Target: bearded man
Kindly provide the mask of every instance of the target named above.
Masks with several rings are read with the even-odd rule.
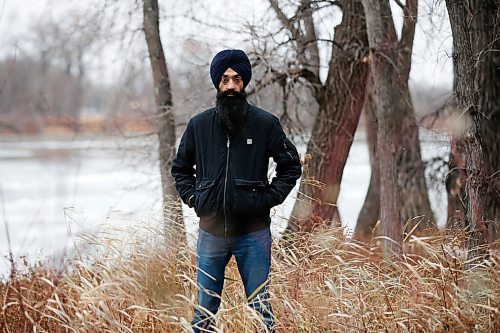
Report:
[[[217,91],[215,107],[198,114],[190,120],[180,142],[177,155],[172,164],[172,172],[176,187],[184,203],[193,208],[199,217],[199,232],[197,244],[197,271],[198,305],[194,307],[193,332],[215,331],[214,316],[219,308],[224,281],[224,272],[230,258],[234,255],[249,305],[261,314],[268,331],[273,332],[275,319],[269,302],[268,281],[271,259],[270,209],[283,202],[301,176],[301,165],[296,148],[287,138],[277,117],[247,102],[245,90],[252,76],[251,63],[243,50],[228,49],[215,54],[210,66],[210,77]],[[269,157],[277,163],[276,175],[269,184],[268,173]]]

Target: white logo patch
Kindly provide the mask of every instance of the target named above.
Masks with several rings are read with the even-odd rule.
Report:
[[[252,144],[252,139],[250,138],[247,139],[247,144],[250,145]]]

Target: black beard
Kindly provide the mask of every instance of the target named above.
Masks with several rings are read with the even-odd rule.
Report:
[[[244,123],[244,119],[248,105],[246,100],[247,94],[244,92],[240,92],[232,90],[223,91],[218,91],[217,93],[216,106],[221,123],[231,137],[232,137],[242,131]],[[232,94],[234,96],[228,96],[228,94]]]

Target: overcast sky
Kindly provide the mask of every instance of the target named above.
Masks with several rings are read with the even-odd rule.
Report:
[[[414,51],[412,63],[412,71],[410,77],[410,82],[433,86],[443,86],[452,87],[452,69],[451,50],[452,40],[447,16],[444,10],[445,6],[434,0],[420,0],[419,23],[416,30]],[[22,45],[23,41],[17,36],[25,36],[29,31],[30,25],[48,16],[56,17],[63,15],[64,9],[70,6],[75,6],[83,3],[74,1],[34,0],[0,0],[0,57],[4,57],[6,53],[12,54],[16,45]],[[241,0],[228,2],[223,0],[211,0],[210,7],[215,13],[226,14],[230,11],[234,13],[245,13],[244,17],[249,18],[256,15],[261,15],[266,5],[261,1],[255,1]],[[222,47],[238,47],[238,41],[228,37],[206,34],[202,31],[197,31],[193,36],[199,36],[199,42],[205,44],[212,39],[214,44],[218,40],[219,45],[213,47],[213,52]],[[169,27],[162,25],[162,33],[163,39],[173,34],[182,35],[181,31],[196,30],[200,26],[183,26]],[[111,52],[115,55],[108,55],[110,63],[115,63],[119,50]],[[395,12],[395,18],[401,14]],[[401,22],[397,17],[396,23]],[[196,37],[192,42],[197,42]],[[104,62],[102,55],[100,60]]]
[[[46,12],[48,1],[46,0],[0,0],[0,39],[1,45],[6,45],[3,43],[13,41],[13,36],[25,32],[30,22],[36,21]],[[0,52],[4,52],[6,50],[1,50]]]

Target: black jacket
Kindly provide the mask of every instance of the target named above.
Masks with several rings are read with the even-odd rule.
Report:
[[[296,148],[286,137],[277,117],[257,107],[250,105],[245,114],[244,126],[242,132],[230,139],[220,122],[216,108],[209,109],[193,117],[189,122],[181,140],[176,157],[173,161],[171,173],[175,179],[176,187],[184,203],[194,208],[200,219],[200,228],[215,235],[224,236],[239,235],[259,230],[270,224],[270,208],[282,203],[295,185],[297,180],[301,175],[301,165]],[[272,157],[277,164],[276,175],[269,185],[268,178],[269,157]]]

